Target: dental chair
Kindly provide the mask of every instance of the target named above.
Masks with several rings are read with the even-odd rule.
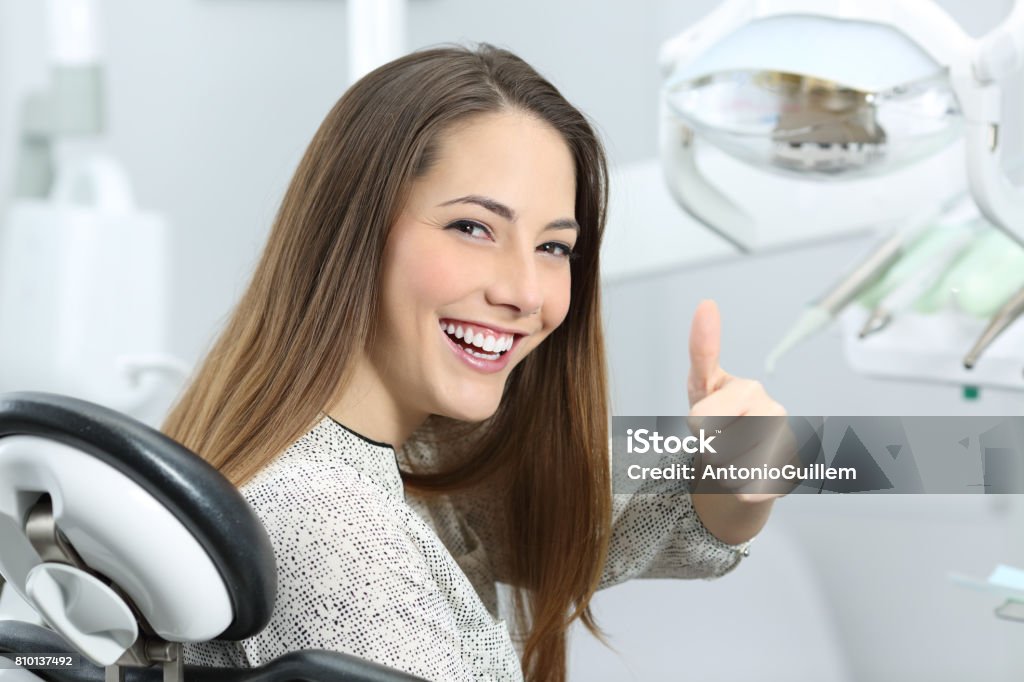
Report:
[[[65,396],[36,392],[0,393],[0,590],[13,590],[39,614],[38,622],[0,618],[0,682],[213,682],[407,682],[422,679],[342,653],[316,650],[291,652],[258,668],[227,668],[184,665],[181,643],[213,640],[241,640],[259,633],[270,620],[276,594],[276,568],[270,541],[262,525],[237,489],[201,458],[162,433],[108,408]],[[45,668],[12,665],[17,657],[44,654],[73,661],[74,665]]]

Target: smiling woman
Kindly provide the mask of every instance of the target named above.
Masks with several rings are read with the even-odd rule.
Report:
[[[587,119],[527,64],[509,52],[487,46],[426,49],[386,64],[353,85],[329,113],[299,164],[246,293],[164,425],[164,432],[204,456],[238,485],[269,531],[278,564],[279,590],[271,622],[261,634],[239,643],[217,642],[186,647],[186,660],[213,665],[258,665],[289,651],[310,648],[342,650],[435,680],[500,680],[563,681],[566,677],[566,631],[576,618],[600,636],[588,604],[596,590],[633,577],[712,577],[736,566],[747,544],[725,545],[704,527],[686,490],[627,499],[611,495],[606,374],[600,308],[598,259],[608,198],[604,152]],[[514,628],[500,620],[495,586],[500,582],[513,587]]]
[[[367,357],[358,362],[344,398],[329,408],[327,413],[360,432],[386,442],[403,443],[432,413],[475,423],[492,416],[498,407],[510,372],[564,322],[569,309],[571,276],[569,257],[578,236],[575,219],[575,172],[573,158],[560,133],[534,114],[511,110],[478,115],[440,136],[435,160],[430,170],[414,182],[403,209],[391,227],[383,256],[380,340],[369,348]],[[461,344],[436,331],[442,320],[463,331]],[[489,353],[512,337],[514,347],[502,357]]]

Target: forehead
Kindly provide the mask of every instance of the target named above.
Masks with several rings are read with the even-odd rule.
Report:
[[[431,194],[440,193],[478,194],[493,197],[501,201],[522,204],[518,209],[525,213],[531,204],[546,204],[547,210],[559,210],[572,215],[575,198],[575,170],[571,152],[562,135],[549,124],[529,114],[511,111],[475,116],[457,124],[439,137],[435,162],[426,175],[418,183],[420,191]]]

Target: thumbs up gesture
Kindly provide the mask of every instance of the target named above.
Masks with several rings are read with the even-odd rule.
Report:
[[[750,467],[775,466],[793,462],[796,450],[794,437],[788,426],[785,408],[769,396],[760,382],[730,375],[720,365],[721,325],[718,307],[713,300],[704,300],[698,305],[692,321],[689,344],[690,368],[687,385],[690,408],[689,420],[691,431],[697,433],[700,428],[715,434],[715,454],[701,453],[696,455],[697,486],[695,492],[731,492],[739,502],[764,502],[786,494],[793,486],[777,480],[725,479],[706,480],[701,477],[705,467],[727,467],[731,464]],[[740,417],[775,417],[771,419],[737,419]]]

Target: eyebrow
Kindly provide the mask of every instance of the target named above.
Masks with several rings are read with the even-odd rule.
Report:
[[[468,195],[444,202],[439,207],[447,206],[458,203],[476,204],[496,214],[514,224],[518,217],[515,211],[503,204],[491,198],[478,195]],[[569,218],[561,218],[547,224],[544,230],[559,229],[572,229],[579,232],[580,226],[576,220]]]

